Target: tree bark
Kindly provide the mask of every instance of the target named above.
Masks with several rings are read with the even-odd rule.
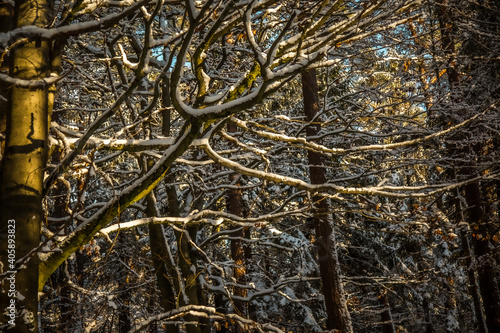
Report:
[[[128,270],[122,268],[122,269],[118,277],[118,287],[119,293],[117,297],[119,301],[118,312],[118,333],[127,333],[131,328],[131,316],[130,311],[131,297],[129,289],[130,287],[129,280],[130,274]],[[131,257],[126,252],[131,235],[129,230],[124,230],[119,233],[118,238],[118,246],[117,248],[120,260],[128,266],[131,264]]]
[[[150,247],[151,251],[151,258],[153,262],[158,288],[160,292],[160,305],[165,312],[176,309],[176,302],[177,298],[174,291],[174,287],[168,277],[169,273],[168,268],[170,259],[164,232],[163,226],[156,224],[149,224],[148,226]],[[162,135],[166,136],[170,136],[170,110],[169,81],[168,76],[164,75],[162,83],[162,118],[163,122],[162,129]],[[154,189],[146,197],[146,212],[147,216],[159,216]],[[178,333],[179,330],[176,324],[167,324],[165,328],[165,333]],[[173,209],[173,203],[169,203],[170,211],[170,216],[179,216],[177,201]],[[150,169],[153,166],[154,160],[148,160],[146,168]],[[171,179],[167,175],[166,180]],[[175,194],[175,190],[169,195]],[[169,197],[169,201],[175,199]]]
[[[433,325],[432,323],[430,311],[429,302],[429,297],[428,295],[424,295],[423,302],[424,319],[425,329],[425,333],[434,333]]]
[[[185,305],[205,305],[205,301],[201,294],[196,267],[196,260],[192,256],[192,247],[187,238],[190,234],[195,241],[196,237],[197,227],[188,226],[183,232],[179,231],[175,231],[177,246],[177,264],[182,276],[174,276],[177,283],[175,287],[178,292],[178,304],[182,306]],[[210,329],[208,320],[188,313],[183,319],[190,324],[186,324],[186,333],[203,333]],[[168,204],[169,215],[173,217],[177,217],[181,216],[179,202],[175,186],[170,184],[166,184],[166,189]],[[164,123],[163,132],[165,136],[171,128]],[[173,177],[170,175],[166,175],[166,182],[172,181]],[[164,122],[168,119],[164,116]]]
[[[383,308],[383,310],[381,314],[382,324],[382,333],[396,333],[390,307],[389,299],[387,293],[387,291],[383,290],[379,297],[379,302]]]
[[[173,310],[176,308],[176,296],[174,293],[173,286],[168,278],[167,261],[170,259],[166,247],[165,237],[164,235],[163,226],[158,224],[148,224],[149,234],[149,240],[151,252],[158,288],[160,292],[160,304],[165,312]],[[146,209],[147,216],[158,216],[156,205],[156,199],[152,190],[147,196],[146,199],[147,204]],[[165,333],[177,333],[179,328],[174,324],[166,325]]]
[[[472,253],[469,239],[462,230],[461,232],[461,239],[464,249],[464,257],[466,258],[466,262],[467,274],[469,282],[469,292],[473,300],[474,309],[476,313],[476,319],[478,322],[478,333],[488,333],[488,332],[485,320],[484,311],[477,279],[475,267],[476,266],[475,259]]]
[[[313,196],[314,208],[313,224],[315,225],[316,239],[316,243],[318,250],[320,273],[323,287],[323,291],[327,313],[327,330],[337,329],[345,333],[352,333],[353,329],[345,295],[341,279],[340,265],[336,249],[336,242],[333,228],[329,216],[329,205],[327,199],[319,196]],[[317,80],[315,69],[302,71],[302,83],[304,110],[307,121],[319,122],[315,117],[319,109],[319,101]],[[310,175],[310,180],[312,184],[321,184],[326,183],[326,172],[322,162],[322,155],[313,151],[308,151],[308,156]],[[316,136],[320,129],[320,125],[309,125],[306,130],[307,137]]]
[[[4,271],[14,270],[13,262],[9,262],[5,250],[8,244],[9,235],[15,235],[15,255],[15,261],[24,257],[31,258],[23,267],[17,267],[17,273],[8,276],[11,280],[3,280],[3,288],[15,285],[15,296],[3,294],[0,301],[1,313],[10,304],[11,300],[15,302],[16,318],[15,332],[36,332],[38,328],[38,280],[39,276],[38,255],[29,252],[37,248],[40,242],[41,221],[43,217],[42,202],[42,185],[48,150],[49,87],[31,88],[23,88],[15,86],[11,90],[9,105],[6,121],[6,135],[5,150],[2,161],[0,180],[1,219],[0,242],[2,251],[1,256]],[[13,52],[10,75],[15,78],[28,80],[46,78],[50,73],[50,44],[45,41],[33,41],[20,46]],[[15,1],[15,22],[17,28],[29,25],[46,26],[51,21],[52,1]],[[1,320],[4,325],[7,318],[2,315]],[[8,233],[15,229],[15,233]]]
[[[237,284],[246,284],[246,271],[245,252],[243,239],[244,235],[244,229],[239,227],[235,228],[239,230],[232,235],[233,239],[231,241],[231,254],[233,261],[233,276]],[[231,174],[230,177],[231,184],[234,184],[238,188],[230,188],[227,194],[226,203],[228,212],[237,216],[243,217],[243,202],[241,189],[239,188],[240,184],[238,180],[239,175],[235,174]],[[233,300],[234,313],[245,317],[247,313],[247,308],[246,303],[238,300]],[[246,289],[236,286],[233,290],[233,296],[246,297],[247,295]],[[227,128],[230,133],[236,132],[236,125],[232,123],[228,123]],[[238,333],[242,332],[241,326],[236,326],[236,332]]]
[[[67,281],[69,272],[70,260],[66,260],[51,277],[52,284],[52,288],[60,290],[59,292],[60,298],[59,305],[60,317],[58,325],[58,331],[62,333],[69,332],[71,327],[71,320],[73,316],[72,310],[75,302],[71,289],[68,285]],[[52,214],[53,217],[60,218],[67,216],[66,207],[69,204],[67,196],[69,191],[65,184],[59,182],[54,185],[52,192],[54,199],[54,206]],[[52,233],[61,234],[66,234],[67,225],[63,223],[52,223],[48,226]],[[61,150],[55,150],[51,157],[52,162],[58,163],[61,159]]]
[[[469,224],[475,229],[473,240],[475,257],[476,261],[479,285],[484,307],[488,332],[500,332],[500,292],[497,279],[496,263],[489,247],[489,228],[483,220],[484,216],[484,212],[482,208],[481,192],[478,183],[473,183],[465,186],[465,194],[466,200],[469,210],[468,214],[469,220]]]

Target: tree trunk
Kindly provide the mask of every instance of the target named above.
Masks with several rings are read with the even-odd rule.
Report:
[[[483,305],[481,301],[481,297],[476,274],[475,265],[476,267],[475,259],[471,253],[470,242],[468,238],[462,230],[460,235],[464,250],[464,257],[466,258],[466,262],[467,274],[469,282],[469,292],[471,295],[473,300],[474,310],[476,313],[476,319],[478,322],[478,333],[488,333],[484,315]]]
[[[452,277],[447,280],[443,279],[443,286],[447,291],[446,312],[447,310],[446,321],[446,332],[460,332],[460,326],[458,320],[458,313],[456,301],[455,284]]]
[[[130,285],[129,281],[130,275],[129,271],[125,268],[121,268],[117,278],[119,294],[118,295],[118,333],[127,333],[131,328],[131,316],[130,311],[131,297],[129,289]],[[129,267],[131,263],[131,257],[127,254],[131,237],[130,230],[125,230],[119,232],[118,237],[117,248],[119,259]]]
[[[313,224],[315,225],[316,238],[316,242],[318,249],[320,272],[327,313],[327,330],[337,329],[345,333],[352,333],[353,329],[349,313],[341,279],[340,265],[336,249],[336,244],[334,232],[329,216],[329,205],[327,199],[319,196],[313,196],[314,206]],[[302,71],[302,82],[304,109],[307,121],[319,121],[314,118],[319,109],[319,101],[317,80],[315,69]],[[322,165],[322,155],[313,151],[308,151],[308,159],[310,166],[310,180],[312,184],[322,184],[326,182],[326,173],[325,169]],[[321,127],[317,125],[311,125],[307,127],[306,133],[308,137],[317,135]]]
[[[383,310],[381,314],[382,324],[382,333],[396,333],[393,320],[392,317],[389,300],[387,293],[388,292],[384,290],[379,297],[379,301],[381,305],[383,308]]]
[[[196,236],[197,226],[192,227],[188,226],[185,232],[175,231],[177,246],[177,264],[180,269],[182,277],[174,276],[177,281],[176,289],[178,292],[178,302],[180,306],[189,305],[204,305],[205,302],[201,294],[196,267],[196,261],[192,256],[191,246],[188,241],[186,233],[190,235],[194,235],[194,241]],[[203,333],[210,329],[208,320],[188,313],[183,319],[190,324],[186,324],[186,333]],[[169,215],[173,217],[180,217],[180,211],[179,202],[176,189],[174,185],[166,184],[166,190],[168,203]],[[168,174],[165,178],[167,183],[173,179]],[[169,131],[169,126],[164,125],[163,132]],[[164,116],[164,123],[166,119]]]
[[[469,223],[475,229],[473,240],[475,257],[476,261],[479,285],[484,307],[488,332],[500,332],[500,292],[497,280],[496,264],[489,247],[489,228],[483,220],[484,214],[482,207],[481,192],[478,183],[473,183],[465,186],[465,194],[468,210]]]
[[[214,304],[217,312],[224,314],[227,313],[226,303],[224,297],[225,296],[221,293],[216,293],[214,296]],[[226,321],[222,320],[218,320],[214,326],[216,326],[216,331],[219,333],[225,333],[228,331],[225,326]]]
[[[160,304],[164,312],[176,309],[176,296],[174,291],[174,287],[168,277],[169,273],[167,267],[170,263],[169,250],[168,252],[163,226],[156,224],[149,224],[148,226],[151,255],[154,267],[158,288],[160,292]],[[162,116],[163,120],[162,135],[166,136],[170,136],[170,112],[169,81],[168,77],[164,75],[162,83]],[[153,189],[146,197],[146,213],[148,217],[159,216],[156,202],[156,198]],[[173,324],[168,324],[165,328],[165,333],[175,333],[179,332],[177,325]],[[170,216],[179,216],[178,207],[178,203],[175,203],[176,209],[170,209]],[[153,160],[148,160],[147,167],[148,169],[152,167],[154,162]],[[167,175],[166,180],[171,179]]]
[[[69,266],[71,265],[70,260],[66,260],[51,276],[52,286],[53,289],[59,290],[60,299],[59,304],[60,317],[58,325],[58,332],[65,333],[70,331],[73,314],[72,312],[75,301],[71,289],[68,285]],[[68,194],[69,191],[66,185],[61,182],[56,182],[51,193],[54,198],[54,204],[53,211],[51,215],[56,218],[62,218],[67,216],[66,207],[69,203]],[[64,223],[56,222],[48,225],[49,229],[56,234],[63,235],[67,235],[67,227]],[[53,163],[59,163],[61,159],[61,150],[57,150],[52,153],[51,159]]]
[[[9,280],[3,280],[4,287],[15,288],[15,292],[2,295],[0,302],[1,313],[12,301],[16,312],[16,332],[36,332],[38,324],[38,257],[36,253],[27,255],[40,244],[41,221],[43,217],[42,202],[42,181],[47,159],[49,111],[50,105],[48,87],[25,88],[14,86],[11,90],[7,119],[5,150],[2,161],[0,181],[1,219],[0,241],[2,250],[1,259],[5,271],[14,270],[14,261],[9,262],[4,252],[8,245],[9,239],[12,241],[10,250],[15,250],[15,261],[28,255],[29,262],[15,274],[9,275]],[[13,52],[12,58],[11,77],[28,80],[45,78],[49,76],[50,62],[50,44],[45,41],[34,41],[21,46]],[[46,26],[51,18],[51,1],[16,1],[15,10],[16,27],[20,27],[29,25]],[[6,317],[2,315],[1,321],[4,325]]]
[[[160,304],[165,312],[173,310],[176,308],[176,296],[174,293],[173,286],[168,278],[167,261],[170,260],[166,246],[164,233],[162,225],[154,224],[148,224],[149,234],[149,240],[151,252],[151,255],[157,280],[158,289],[160,290]],[[146,198],[147,203],[146,212],[148,217],[157,216],[156,201],[153,191],[151,191]],[[168,324],[166,328],[165,332],[170,333],[177,333],[179,328],[174,324]]]
[[[244,228],[236,227],[239,230],[232,235],[233,239],[231,241],[231,254],[234,266],[233,271],[233,276],[237,284],[246,284],[246,273],[245,252],[243,239],[244,237]],[[237,216],[243,217],[243,202],[241,190],[239,187],[240,183],[236,180],[240,177],[236,174],[231,174],[230,179],[231,183],[239,188],[230,188],[228,191],[226,200],[227,210],[230,213]],[[233,300],[234,312],[239,315],[245,317],[247,313],[247,308],[246,303],[239,300]],[[236,286],[233,290],[233,295],[240,297],[247,297],[247,289]],[[232,123],[228,123],[227,128],[230,133],[236,132],[236,125]],[[243,332],[240,326],[236,325],[236,332],[239,333]]]
[[[189,227],[182,232],[176,232],[178,249],[178,262],[182,275],[183,290],[181,292],[179,296],[179,303],[181,306],[190,305],[205,305],[200,300],[198,296],[198,285],[196,263],[191,256],[191,246],[188,241],[186,233],[191,234],[191,228]],[[184,317],[186,323],[186,333],[202,333],[203,329],[199,317],[193,314],[189,314]],[[181,286],[179,282],[179,290]]]
[[[425,327],[425,333],[434,333],[434,331],[430,313],[429,300],[430,296],[426,295],[424,295],[423,300],[424,321]]]
[[[130,303],[130,293],[124,289],[118,298],[119,298],[122,304],[118,309],[119,313],[118,318],[118,333],[124,333],[129,332],[131,328]],[[126,288],[126,285],[121,285],[121,287]]]

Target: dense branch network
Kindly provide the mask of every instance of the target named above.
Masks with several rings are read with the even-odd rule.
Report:
[[[314,307],[323,309],[318,275],[321,248],[339,248],[353,318],[377,318],[384,305],[362,296],[364,292],[386,294],[407,288],[418,302],[427,297],[420,283],[439,275],[439,284],[448,285],[460,274],[445,273],[446,264],[441,264],[442,274],[430,271],[435,258],[417,248],[419,243],[435,252],[437,258],[446,258],[461,228],[468,236],[471,230],[451,222],[469,215],[464,189],[481,183],[492,198],[500,176],[494,151],[498,140],[498,93],[476,103],[467,97],[476,94],[473,64],[464,62],[462,82],[448,83],[458,57],[446,43],[445,25],[436,15],[444,8],[456,8],[442,0],[437,4],[423,0],[335,1],[222,0],[140,1],[60,1],[54,10],[51,23],[45,26],[30,25],[0,32],[1,61],[13,56],[15,49],[47,42],[55,55],[42,76],[34,79],[15,77],[2,68],[0,80],[11,88],[45,89],[52,100],[47,165],[42,192],[45,215],[40,258],[39,290],[47,299],[56,293],[52,280],[70,280],[68,295],[96,295],[98,303],[81,305],[90,313],[98,313],[101,305],[111,319],[114,312],[128,313],[130,326],[119,330],[134,332],[164,322],[169,333],[177,332],[181,322],[188,333],[209,332],[193,326],[221,328],[233,322],[235,331],[289,332],[276,318],[292,324],[295,319],[309,331],[320,331],[324,326]],[[299,75],[312,69],[318,72],[319,93],[318,112],[311,121],[305,115]],[[322,201],[330,203],[322,218],[338,231],[338,244],[319,244],[312,225]],[[161,289],[161,297],[175,300],[141,311],[128,297],[128,290],[136,299],[145,288]],[[97,286],[76,280],[76,270],[91,272]],[[311,182],[313,168],[324,170],[325,182],[321,184]],[[124,274],[117,281],[106,263],[108,259]],[[295,315],[281,313],[273,302],[292,307]],[[311,165],[310,155],[320,156],[321,164]],[[498,213],[491,202],[490,221],[494,221]],[[484,30],[481,36],[498,37],[494,32]],[[417,321],[409,315],[399,321],[409,323]],[[237,197],[241,204],[236,208],[229,203]],[[106,325],[93,322],[97,331]],[[357,301],[372,304],[364,309]],[[88,259],[79,258],[82,248]],[[247,277],[235,276],[238,270]]]

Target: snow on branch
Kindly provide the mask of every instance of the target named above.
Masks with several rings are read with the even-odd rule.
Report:
[[[20,38],[28,38],[32,40],[36,38],[51,40],[61,37],[65,37],[73,35],[78,35],[83,33],[96,31],[113,25],[117,23],[122,19],[137,11],[140,7],[156,1],[148,0],[140,0],[127,7],[122,11],[118,13],[114,13],[93,21],[89,21],[81,22],[55,28],[43,28],[35,26],[24,26],[4,33],[0,33],[0,43],[4,48],[13,43]]]
[[[147,140],[135,139],[103,139],[94,137],[90,137],[85,145],[86,149],[94,148],[100,150],[109,150],[132,151],[137,152],[151,150],[159,150],[161,151],[166,149],[173,145],[175,140],[174,138],[159,138]],[[75,149],[79,140],[78,138],[68,138],[66,141],[68,142],[71,148]],[[199,147],[203,145],[203,140],[197,139],[191,143],[190,147]]]
[[[184,225],[196,223],[207,223],[215,226],[219,225],[225,221],[235,224],[247,227],[251,227],[258,223],[271,223],[273,220],[280,219],[286,216],[296,216],[305,213],[306,208],[273,214],[267,214],[252,218],[253,217],[242,217],[221,211],[204,210],[195,214],[184,217],[149,217],[123,223],[119,223],[102,229],[98,232],[104,235],[121,230],[129,229],[150,224],[175,224]]]
[[[407,147],[422,143],[445,135],[453,132],[469,124],[479,118],[483,116],[489,111],[493,110],[500,102],[500,100],[497,100],[480,113],[479,113],[456,125],[452,126],[447,129],[420,138],[387,144],[377,144],[347,148],[329,148],[317,143],[311,142],[305,138],[293,137],[282,134],[253,129],[248,126],[248,122],[240,120],[235,117],[231,117],[231,121],[235,123],[240,127],[252,133],[272,140],[293,143],[302,143],[307,149],[328,154],[343,154],[366,151],[379,151],[400,148]]]
[[[221,156],[213,150],[207,139],[203,147],[208,156],[214,160],[215,162],[241,174],[280,184],[290,185],[302,190],[317,194],[323,192],[330,193],[353,194],[376,195],[388,197],[406,198],[415,197],[427,197],[458,188],[470,183],[476,182],[483,179],[496,179],[500,176],[500,171],[488,174],[484,176],[475,177],[461,182],[431,185],[417,186],[380,186],[358,187],[346,187],[328,183],[316,185],[308,183],[302,180],[295,178],[249,168]]]
[[[223,314],[219,312],[213,307],[197,305],[188,305],[180,307],[177,309],[153,316],[136,325],[136,326],[128,332],[133,333],[139,332],[153,323],[162,320],[168,320],[170,321],[175,319],[184,317],[190,314],[200,317],[223,320],[226,319],[236,323],[245,330],[255,329],[259,332],[268,332],[285,333],[285,332],[271,324],[261,324],[246,318],[240,316],[236,314]]]

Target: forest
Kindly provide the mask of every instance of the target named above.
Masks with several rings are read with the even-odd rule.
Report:
[[[500,332],[500,134],[500,2],[491,0],[0,0],[0,332],[65,332],[232,333],[259,332],[290,333],[380,333]]]

